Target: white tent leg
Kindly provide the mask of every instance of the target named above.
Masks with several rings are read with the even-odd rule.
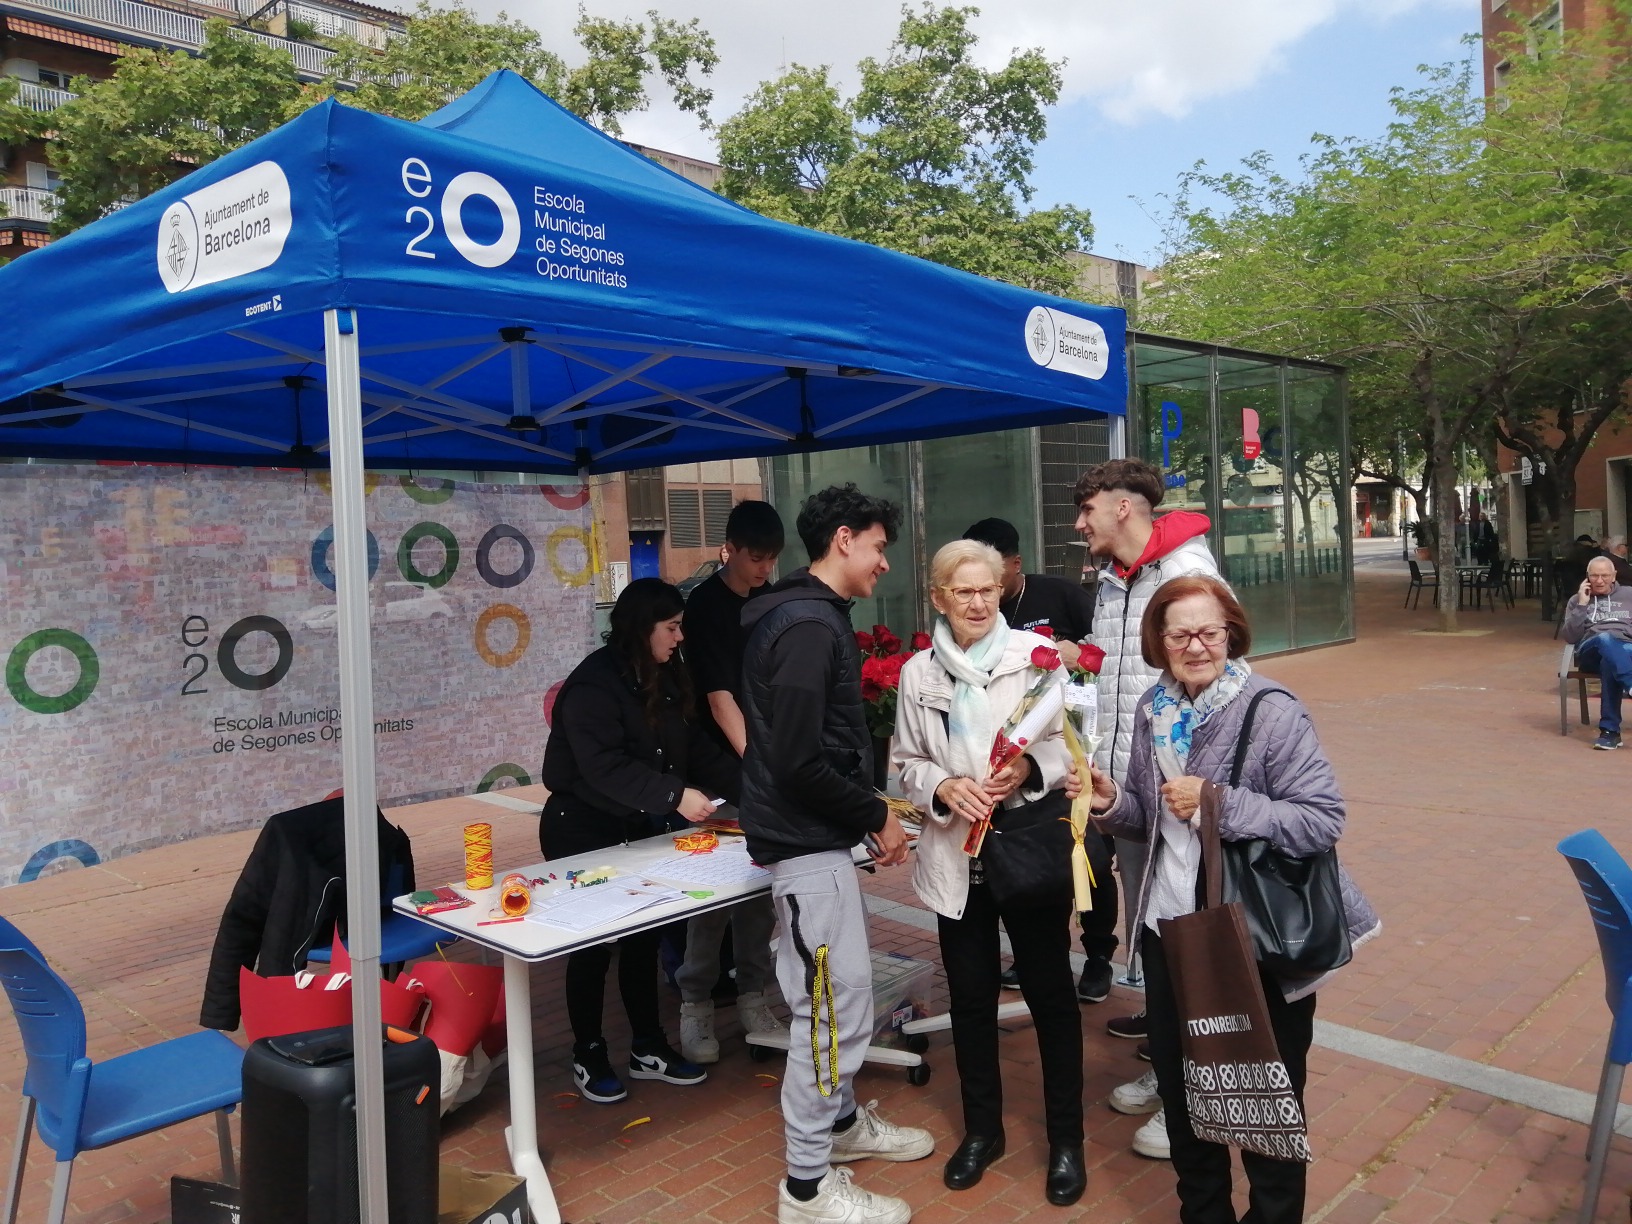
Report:
[[[1114,459],[1127,457],[1126,418],[1114,415],[1109,417],[1109,457]]]
[[[342,746],[348,887],[349,949],[351,955],[360,1221],[364,1224],[389,1224],[386,1164],[380,994],[380,911],[372,684],[359,352],[354,311],[329,308],[324,317],[334,536],[333,559],[339,614],[340,704],[343,728]]]

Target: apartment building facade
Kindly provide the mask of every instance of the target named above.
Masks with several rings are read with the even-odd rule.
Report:
[[[218,0],[210,4],[187,0],[0,0],[0,76],[17,82],[16,104],[46,115],[70,101],[75,79],[110,77],[119,59],[136,47],[194,52],[203,47],[207,20],[224,19],[253,37],[287,51],[304,80],[321,80],[333,55],[324,42],[343,35],[377,48],[406,26],[402,14],[349,0]],[[0,148],[0,262],[48,243],[58,181],[44,141]]]

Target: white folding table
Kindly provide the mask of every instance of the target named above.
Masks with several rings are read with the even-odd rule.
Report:
[[[736,903],[769,890],[769,874],[751,883],[709,886],[712,896],[674,901],[643,909],[622,920],[582,933],[527,920],[482,926],[497,904],[498,886],[504,875],[515,873],[533,879],[559,877],[533,893],[539,901],[568,886],[566,873],[610,867],[617,873],[605,887],[642,880],[703,892],[700,886],[669,881],[649,872],[651,864],[677,854],[673,833],[494,874],[494,888],[470,891],[456,884],[455,889],[475,902],[469,907],[427,915],[419,914],[406,894],[393,899],[393,908],[502,955],[505,988],[511,1123],[504,1133],[515,1173],[527,1182],[529,1204],[536,1224],[560,1224],[561,1216],[538,1148],[530,978],[530,965]],[[920,1060],[917,1054],[890,1050],[894,1060],[911,1066]],[[856,848],[857,863],[868,862],[864,848]]]

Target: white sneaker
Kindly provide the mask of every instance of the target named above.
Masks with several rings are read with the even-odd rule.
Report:
[[[711,1064],[719,1062],[719,1044],[714,1034],[714,1005],[710,1000],[699,1003],[681,1003],[680,1051],[684,1058],[691,1062],[701,1064]]]
[[[1121,1085],[1114,1089],[1109,1098],[1109,1103],[1113,1109],[1123,1114],[1138,1115],[1159,1111],[1162,1107],[1157,1088],[1156,1072],[1152,1069],[1133,1082]]]
[[[762,992],[744,992],[738,996],[736,1003],[737,1014],[745,1033],[786,1033],[789,1027],[779,1020]]]
[[[778,1188],[778,1224],[805,1224],[810,1221],[828,1224],[908,1224],[912,1214],[910,1206],[903,1200],[866,1191],[853,1184],[851,1169],[835,1166],[824,1176],[814,1199],[804,1203],[790,1195],[785,1180]]]
[[[918,1160],[930,1155],[934,1148],[933,1136],[927,1130],[890,1124],[876,1112],[877,1099],[858,1107],[855,1121],[847,1131],[832,1134],[831,1162],[840,1164],[869,1157],[898,1162]]]
[[[1164,1160],[1171,1160],[1171,1149],[1165,1121],[1165,1110],[1160,1110],[1135,1132],[1131,1145],[1134,1152],[1151,1159]]]

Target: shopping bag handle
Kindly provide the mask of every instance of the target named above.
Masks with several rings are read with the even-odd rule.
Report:
[[[1203,908],[1215,908],[1222,903],[1222,853],[1219,826],[1222,801],[1222,789],[1211,780],[1202,780],[1200,806],[1201,863],[1204,882]]]

